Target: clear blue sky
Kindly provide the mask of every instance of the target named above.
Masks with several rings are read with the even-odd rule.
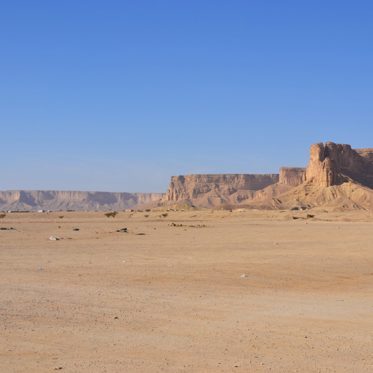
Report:
[[[355,147],[373,147],[373,2],[354,0],[255,0],[123,1],[68,0],[60,1],[12,1],[0,2],[0,106],[1,166],[0,189],[56,189],[124,191],[164,191],[171,175],[189,173],[276,172],[281,165],[306,165],[310,143],[329,140],[351,144]]]

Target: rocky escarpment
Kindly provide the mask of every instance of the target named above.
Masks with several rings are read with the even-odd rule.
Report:
[[[172,177],[167,193],[124,193],[57,191],[10,191],[0,192],[0,210],[118,210],[179,204],[185,204],[206,208],[245,206],[244,207],[285,209],[297,207],[305,208],[324,207],[347,209],[362,209],[373,211],[373,148],[353,149],[350,145],[329,142],[311,145],[310,158],[307,168],[283,167],[278,174],[213,174],[176,176]]]
[[[165,201],[174,203],[187,202],[199,207],[226,207],[243,206],[259,208],[275,208],[284,209],[296,207],[309,208],[321,206],[328,206],[332,208],[373,210],[373,149],[352,149],[350,145],[338,144],[329,142],[311,145],[310,160],[307,168],[282,167],[279,174],[263,175],[192,175],[172,177]]]
[[[265,174],[261,175],[257,174],[213,174],[209,175],[196,175],[176,176],[172,177],[166,196],[166,201],[173,202],[187,202],[197,206],[206,207],[236,204],[241,203],[252,198],[255,192],[278,182],[279,178],[279,174]]]
[[[364,149],[356,150],[352,149],[350,145],[328,142],[324,144],[322,143],[311,145],[310,161],[306,171],[306,180],[321,187],[327,187],[335,185],[340,185],[346,182],[354,182],[373,189],[373,149]]]
[[[121,210],[129,208],[136,208],[146,206],[153,206],[160,203],[164,195],[160,193],[123,193],[101,192],[62,191],[4,191],[0,193],[0,210],[58,210],[83,210],[87,211],[102,210]]]
[[[296,186],[302,184],[305,180],[305,168],[287,167],[281,167],[280,170],[279,179],[279,183],[292,186]]]
[[[312,145],[310,151],[310,160],[304,176],[304,181],[288,191],[284,193],[278,193],[274,196],[273,200],[277,208],[290,208],[297,207],[308,208],[319,207],[336,210],[357,209],[373,211],[373,149],[353,149],[350,145],[327,142]]]

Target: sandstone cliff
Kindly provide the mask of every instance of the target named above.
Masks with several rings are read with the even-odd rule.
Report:
[[[288,185],[295,186],[299,185],[305,181],[305,168],[285,167],[280,168],[279,182],[282,184]]]
[[[354,182],[368,187],[373,189],[373,163],[372,159],[373,150],[369,149],[353,150],[350,145],[328,142],[328,143],[313,144],[311,147],[310,161],[306,171],[306,180],[322,187],[327,187],[335,185],[339,185],[345,182]]]
[[[198,207],[214,208],[218,207],[233,208],[239,206],[244,207],[274,209],[304,208],[361,209],[373,211],[373,148],[352,149],[350,145],[329,142],[311,145],[310,158],[307,168],[282,167],[279,174],[216,174],[176,176],[172,177],[167,193],[124,193],[57,191],[10,191],[0,192],[0,210],[121,210],[129,208],[142,208],[178,204],[186,204]]]
[[[307,168],[305,172],[303,182],[298,184],[294,183],[295,188],[283,193],[274,194],[273,201],[277,208],[290,208],[297,207],[308,208],[321,207],[335,210],[354,209],[373,210],[373,149],[352,149],[350,145],[327,142],[312,145],[310,151],[310,160]]]
[[[308,168],[282,167],[279,174],[263,175],[192,175],[172,177],[165,201],[177,203],[184,202],[200,207],[227,207],[244,206],[258,208],[275,208],[285,209],[297,207],[305,208],[324,207],[347,209],[360,209],[373,210],[373,149],[352,149],[350,145],[337,144],[330,142],[311,145]]]
[[[226,205],[236,205],[252,198],[256,191],[278,182],[279,178],[279,174],[266,174],[262,175],[248,174],[218,174],[214,175],[196,175],[176,176],[172,177],[169,188],[166,195],[166,201],[178,203],[179,202],[186,202],[201,207],[214,207]]]
[[[40,209],[47,210],[121,210],[129,208],[137,208],[145,206],[153,206],[159,204],[163,198],[163,194],[159,193],[122,193],[100,192],[64,191],[4,191],[0,193],[0,210],[38,210]]]

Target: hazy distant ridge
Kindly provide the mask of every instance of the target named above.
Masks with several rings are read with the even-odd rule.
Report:
[[[38,210],[42,209],[47,210],[120,210],[138,207],[145,205],[154,205],[161,201],[163,193],[138,193],[96,192],[74,191],[36,191],[12,190],[10,191],[0,191],[0,210]]]

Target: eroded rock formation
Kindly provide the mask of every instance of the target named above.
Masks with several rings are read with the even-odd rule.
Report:
[[[166,197],[167,202],[188,202],[199,207],[245,206],[259,208],[290,208],[298,206],[304,208],[310,208],[325,205],[344,208],[350,208],[373,209],[373,149],[352,149],[350,145],[337,144],[330,142],[311,145],[310,160],[307,168],[282,167],[278,175],[193,175],[172,177]]]
[[[327,187],[335,185],[339,185],[345,182],[355,182],[373,189],[373,149],[364,149],[356,150],[352,149],[350,145],[328,142],[324,144],[322,143],[311,145],[310,161],[306,171],[306,181],[314,183],[321,187]]]
[[[278,182],[279,178],[278,174],[217,174],[213,175],[196,175],[176,176],[172,177],[166,197],[167,201],[177,202],[181,201],[204,207],[224,205],[225,204],[238,204],[244,201],[252,198],[255,192]]]
[[[167,193],[127,193],[48,191],[14,191],[0,192],[0,210],[120,210],[131,208],[151,207],[185,203],[198,207],[228,207],[243,206],[255,208],[267,208],[286,209],[295,207],[310,208],[319,206],[346,209],[358,209],[373,210],[373,148],[353,149],[348,145],[328,142],[311,145],[309,164],[307,168],[282,167],[279,174],[215,174],[176,176],[172,177]]]
[[[282,167],[281,169],[280,167],[279,182],[282,184],[288,185],[295,186],[299,185],[305,181],[305,168],[286,167]]]

